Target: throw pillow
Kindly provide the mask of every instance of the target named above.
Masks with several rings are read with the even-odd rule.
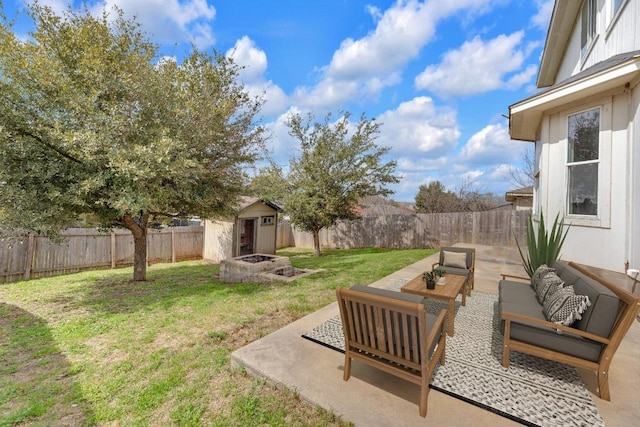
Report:
[[[443,266],[447,267],[462,268],[466,268],[466,262],[467,254],[463,252],[455,252],[443,251]]]
[[[560,286],[564,286],[564,283],[560,277],[554,272],[547,272],[541,280],[540,283],[536,289],[538,300],[543,305],[549,291],[554,287]]]
[[[531,284],[536,292],[538,291],[538,287],[539,287],[542,279],[547,273],[556,271],[552,268],[547,266],[546,264],[541,264],[535,271],[533,275],[531,280]]]
[[[543,306],[543,311],[548,320],[555,323],[570,326],[576,321],[581,319],[584,312],[591,304],[587,295],[576,295],[572,286],[568,286],[560,289],[553,295],[546,300]]]
[[[559,291],[563,289],[567,286],[566,283],[562,282],[561,284],[555,284],[554,282],[554,285],[550,286],[546,294],[545,295],[545,302],[547,301],[554,295]]]

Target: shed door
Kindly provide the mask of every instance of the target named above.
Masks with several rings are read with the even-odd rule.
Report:
[[[256,219],[239,219],[239,256],[247,255],[255,253],[255,239],[256,223]]]

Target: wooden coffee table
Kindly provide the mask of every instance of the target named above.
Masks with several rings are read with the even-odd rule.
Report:
[[[457,275],[449,274],[445,275],[445,285],[440,285],[436,284],[434,289],[427,289],[426,284],[421,274],[401,287],[401,292],[418,295],[427,298],[432,298],[444,300],[448,302],[448,325],[447,329],[448,335],[453,336],[454,332],[455,300],[458,294],[462,293],[462,306],[466,306],[466,297],[467,293],[466,284],[466,277]]]

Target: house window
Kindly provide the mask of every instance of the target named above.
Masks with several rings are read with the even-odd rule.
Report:
[[[581,15],[581,51],[583,56],[589,48],[594,39],[596,34],[597,0],[586,0],[583,4]]]
[[[572,215],[598,216],[598,189],[600,158],[600,109],[596,108],[567,116],[568,134],[567,183],[568,213]]]
[[[261,217],[261,225],[273,225],[274,223],[274,216],[265,216]]]
[[[616,16],[615,15],[621,7],[622,5],[626,0],[612,0],[612,16]]]

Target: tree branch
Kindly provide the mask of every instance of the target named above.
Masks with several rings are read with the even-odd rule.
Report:
[[[26,136],[31,138],[53,151],[59,155],[78,164],[82,164],[83,162],[67,153],[63,151],[51,144],[45,141],[40,137],[28,131],[24,130],[18,130],[17,133],[22,136]]]

